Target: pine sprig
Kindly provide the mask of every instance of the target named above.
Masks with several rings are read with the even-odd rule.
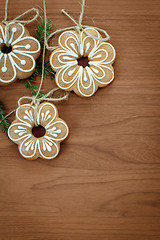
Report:
[[[26,81],[26,88],[28,88],[29,89],[32,96],[37,94],[37,92],[39,88],[36,84],[36,78],[39,74],[40,78],[42,75],[42,62],[38,60],[41,58],[41,55],[39,58],[36,62],[36,67],[34,72]],[[41,19],[38,23],[36,31],[35,36],[40,43],[41,47],[41,51],[42,49],[43,51],[44,43],[44,33],[45,23],[43,19]],[[44,72],[45,76],[49,76],[52,81],[53,77],[54,79],[55,73],[52,69],[48,60],[44,62]],[[52,30],[52,23],[49,19],[46,24],[46,37],[47,37],[51,34]],[[41,91],[38,96],[39,97],[43,95],[43,94]],[[41,52],[42,55],[42,51]]]
[[[5,133],[8,137],[8,129],[10,125],[10,121],[6,116],[5,118],[6,112],[4,106],[1,102],[0,105],[0,126],[4,134]]]
[[[52,69],[48,60],[44,62],[44,69],[45,75],[50,77],[51,79],[51,80],[55,77],[55,73]]]
[[[36,82],[36,78],[39,74],[40,78],[42,75],[42,62],[37,62],[37,64],[34,72],[26,81],[26,88],[28,88],[29,89],[32,96],[35,96],[37,93],[39,88],[40,87],[35,84]],[[55,73],[52,69],[48,60],[44,62],[44,72],[45,76],[49,76],[51,79],[52,81],[53,77],[54,79]],[[39,97],[41,97],[43,94],[41,91],[38,96]]]
[[[52,81],[53,77],[54,79],[55,73],[52,69],[48,60],[47,59],[44,63],[44,72],[45,76],[49,76]],[[42,73],[42,62],[38,62],[40,63],[37,63],[37,67],[38,73],[41,77]]]
[[[45,23],[43,19],[41,19],[38,23],[36,31],[35,36],[40,43],[41,45],[41,49],[43,49],[44,43],[44,35]],[[52,30],[52,23],[50,19],[48,22],[47,20],[46,27],[46,38],[51,34]]]
[[[28,88],[29,89],[32,96],[35,96],[37,93],[39,88],[40,87],[35,84],[36,80],[33,78],[29,78],[28,80],[27,78],[26,84],[26,88]],[[38,97],[40,97],[44,94],[40,91],[40,94],[39,92]]]

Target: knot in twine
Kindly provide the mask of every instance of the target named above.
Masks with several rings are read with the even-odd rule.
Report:
[[[69,18],[70,18],[73,23],[74,21],[75,26],[68,27],[61,29],[59,29],[49,35],[45,42],[46,48],[51,51],[52,51],[58,48],[58,46],[54,46],[52,47],[48,45],[48,43],[51,37],[64,31],[70,30],[74,30],[78,32],[79,34],[79,40],[80,38],[79,45],[79,50],[81,45],[81,40],[80,36],[82,31],[84,31],[86,34],[87,35],[93,39],[98,40],[104,41],[108,41],[110,38],[109,34],[103,29],[93,26],[83,25],[82,22],[84,13],[85,1],[86,0],[82,0],[80,16],[79,15],[79,20],[77,23],[76,20],[74,18],[63,9],[60,11],[64,14]],[[105,37],[106,38],[102,38],[96,37],[85,31],[85,28],[92,28],[99,31],[104,33]]]
[[[6,25],[6,46],[9,47],[9,37],[10,39],[9,32],[9,23],[13,22],[16,23],[21,23],[25,25],[30,23],[34,21],[38,18],[39,14],[39,10],[35,8],[32,8],[26,11],[18,16],[12,20],[7,20],[8,16],[8,0],[6,0],[5,9],[5,15],[4,19],[1,23],[5,25]],[[28,20],[20,20],[20,18],[32,12],[35,12],[35,14],[32,19]]]
[[[39,104],[43,101],[48,101],[57,102],[65,100],[68,100],[69,92],[65,92],[67,93],[63,96],[61,96],[57,98],[52,98],[53,93],[61,89],[57,87],[57,88],[52,89],[51,91],[41,97],[37,98],[37,96],[25,96],[21,97],[18,101],[18,106],[23,109],[28,109],[32,107],[34,107],[34,122],[35,126],[38,126],[38,121],[37,123],[38,115],[38,111],[37,111]],[[24,100],[27,100],[31,102],[25,105],[22,104],[24,103],[20,103]]]

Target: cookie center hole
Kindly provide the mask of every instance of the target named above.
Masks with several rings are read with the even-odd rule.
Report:
[[[90,66],[89,65],[88,61],[89,63],[88,57],[79,57],[81,58],[77,59],[78,63],[78,65],[83,67],[84,69],[86,66]]]
[[[12,46],[11,45],[7,46],[6,44],[2,44],[1,47],[1,49],[2,53],[7,54],[11,52],[12,50]]]
[[[37,138],[43,137],[45,135],[46,131],[44,127],[40,125],[38,126],[34,126],[32,129],[32,134]]]

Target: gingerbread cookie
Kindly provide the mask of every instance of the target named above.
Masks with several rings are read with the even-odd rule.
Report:
[[[60,142],[64,140],[68,135],[69,130],[67,124],[63,120],[58,117],[58,113],[56,107],[52,104],[47,102],[39,105],[37,110],[38,114],[37,122],[39,126],[43,127],[44,131],[43,136],[39,137],[35,137],[33,133],[34,125],[34,121],[33,117],[34,115],[34,107],[31,107],[28,109],[21,108],[19,107],[16,112],[16,120],[12,122],[11,126],[9,127],[8,134],[9,138],[18,145],[19,150],[21,155],[25,158],[32,160],[38,158],[38,157],[46,159],[51,159],[55,158],[58,154],[60,150]],[[28,106],[27,105],[22,106]]]
[[[9,34],[10,38],[8,43],[10,44],[8,48],[6,45],[6,36],[7,32],[6,30],[6,26],[3,24],[0,25],[0,85],[4,85],[9,84],[16,80],[17,78],[22,79],[29,78],[27,77],[31,76],[35,69],[36,63],[35,64],[35,59],[39,57],[41,49],[40,44],[36,38],[30,36],[29,31],[22,25],[23,24],[11,22],[13,23],[9,23]]]
[[[62,89],[68,91],[73,91],[80,96],[86,97],[90,97],[97,91],[98,87],[104,87],[110,83],[114,78],[114,73],[112,65],[115,59],[115,50],[113,46],[109,43],[94,39],[86,34],[86,32],[93,36],[97,38],[102,38],[99,32],[93,28],[88,27],[83,30],[80,35],[75,31],[66,31],[61,34],[59,38],[58,43],[59,47],[54,51],[52,53],[50,57],[50,62],[51,66],[56,73],[56,84]],[[83,67],[79,65],[79,59],[82,57],[88,58],[88,66]]]

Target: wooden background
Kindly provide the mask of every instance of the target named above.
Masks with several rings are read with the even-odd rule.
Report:
[[[160,0],[114,0],[110,1],[104,0],[88,0],[85,14],[84,23],[93,25],[93,19],[96,26],[106,29],[111,36],[111,43],[115,46],[117,53],[117,59],[114,65],[115,71],[115,81],[109,86],[98,91],[93,97],[86,99],[81,98],[72,93],[67,101],[57,105],[60,115],[69,125],[70,133],[68,139],[61,144],[61,153],[55,160],[47,161],[43,160],[29,161],[23,159],[20,155],[15,144],[0,132],[0,240],[136,240],[160,240],[160,234],[160,90]],[[78,0],[46,0],[48,16],[54,23],[54,30],[60,28],[71,25],[71,21],[61,14],[59,10],[64,7],[77,19],[80,9]],[[25,81],[17,82],[7,87],[0,87],[0,100],[5,104],[8,112],[16,107],[18,98],[29,93],[25,86]],[[9,0],[9,19],[15,17],[27,9],[37,5],[42,6],[42,1],[38,0]],[[43,87],[48,90],[54,87],[54,82],[46,78]],[[4,18],[4,0],[0,0],[0,20]],[[33,23],[28,26],[33,35],[37,23]]]

